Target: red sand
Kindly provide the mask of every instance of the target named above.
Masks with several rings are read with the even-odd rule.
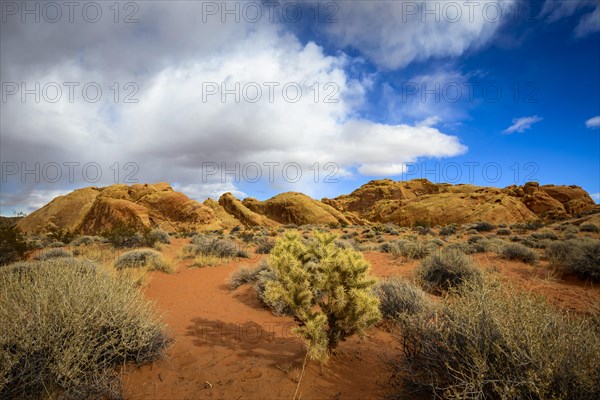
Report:
[[[146,296],[155,301],[158,312],[162,315],[176,341],[167,349],[165,358],[142,368],[129,367],[123,378],[125,399],[293,399],[305,355],[303,343],[289,331],[294,325],[292,318],[275,316],[261,305],[253,289],[246,284],[231,293],[229,286],[230,275],[241,266],[256,267],[260,261],[260,255],[251,259],[236,261],[222,266],[199,269],[183,269],[172,276],[155,272],[145,292]],[[381,361],[383,357],[398,356],[400,352],[399,346],[392,336],[381,327],[371,328],[365,341],[354,337],[341,344],[337,353],[323,366],[309,361],[299,390],[299,399],[368,399],[383,398],[388,376]],[[508,262],[490,254],[475,256],[484,269],[495,266],[501,277],[519,287],[548,297],[550,301],[564,308],[582,311],[588,309],[591,301],[600,304],[600,289],[587,287],[577,280],[553,281],[544,278],[543,269],[516,262]],[[380,277],[395,275],[410,277],[418,262],[403,263],[379,252],[365,252],[373,267],[373,274]],[[173,245],[165,247],[164,254],[172,259],[185,240],[176,240]]]

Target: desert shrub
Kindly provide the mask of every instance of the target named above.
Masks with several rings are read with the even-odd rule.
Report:
[[[440,229],[439,234],[442,236],[447,236],[455,234],[458,230],[459,228],[457,224],[450,224],[445,226]]]
[[[102,243],[106,241],[106,239],[102,237],[98,236],[90,236],[84,235],[76,238],[70,243],[74,246],[76,246],[89,245],[97,243]]]
[[[507,236],[512,234],[512,232],[510,229],[506,228],[499,228],[496,230],[496,234],[502,236]]]
[[[275,245],[275,241],[271,239],[261,237],[256,240],[256,253],[259,254],[269,254],[272,249]]]
[[[245,250],[241,249],[232,241],[211,235],[196,235],[191,239],[192,247],[192,253],[197,256],[200,255],[211,255],[220,258],[230,258],[237,257],[248,258],[248,254]]]
[[[348,233],[341,236],[340,238],[343,239],[349,239],[354,238],[359,236],[359,233],[357,231],[353,231],[353,232]]]
[[[146,244],[149,246],[154,246],[156,243],[169,244],[171,243],[170,235],[166,232],[162,230],[158,229],[153,229],[148,232],[146,238]]]
[[[120,393],[115,368],[128,362],[145,363],[156,359],[168,343],[163,326],[139,291],[127,281],[110,276],[92,263],[77,259],[61,258],[42,262],[14,264],[0,270],[0,321],[11,321],[0,325],[0,398],[64,398],[71,399],[94,398],[120,398]]]
[[[15,225],[7,224],[0,224],[0,265],[2,265],[23,259],[29,249],[29,247],[25,239],[20,231]]]
[[[555,242],[551,243],[547,248],[545,254],[552,266],[564,273],[572,273],[589,280],[600,281],[600,240],[596,240],[585,238],[579,239],[571,239],[567,241]]]
[[[540,220],[535,220],[537,221],[530,221],[523,223],[512,224],[511,228],[519,230],[524,230],[535,231],[543,227],[544,223]]]
[[[380,319],[379,301],[372,293],[371,289],[375,282],[368,274],[369,264],[360,253],[350,249],[341,249],[335,245],[336,236],[328,233],[315,233],[314,238],[305,245],[298,235],[287,234],[278,240],[269,257],[269,268],[275,275],[273,280],[267,282],[263,296],[270,301],[280,301],[289,306],[300,325],[293,331],[304,339],[307,345],[307,354],[311,359],[324,360],[340,341],[346,337],[355,334],[363,335],[365,330]]]
[[[249,243],[253,242],[255,234],[254,232],[250,231],[243,231],[239,236],[242,240],[245,243]]]
[[[465,231],[466,234],[471,235],[475,235],[480,234],[478,233],[480,232],[475,229],[469,229]]]
[[[528,264],[535,264],[538,260],[538,255],[532,250],[521,244],[517,243],[508,244],[502,249],[501,254],[504,258],[511,260],[516,260],[524,262]]]
[[[114,266],[118,270],[129,268],[146,268],[150,271],[154,271],[156,270],[168,273],[172,272],[172,268],[170,264],[166,262],[160,252],[149,249],[137,249],[128,251],[120,255],[115,262]]]
[[[53,248],[51,249],[42,251],[34,257],[35,260],[40,261],[48,260],[54,258],[68,257],[72,257],[71,253],[61,248]]]
[[[452,288],[456,288],[469,281],[480,282],[482,279],[482,272],[476,268],[471,258],[461,251],[454,249],[445,249],[444,251],[433,254],[422,260],[416,271],[417,278],[423,287],[427,290],[435,293],[444,292]]]
[[[110,228],[102,232],[101,236],[105,238],[114,248],[125,248],[140,247],[145,245],[145,242],[143,234],[139,232],[134,226],[123,223],[117,223]]]
[[[242,226],[238,225],[234,227],[233,227],[230,232],[230,234],[234,234],[241,231],[242,230]]]
[[[404,313],[414,314],[422,312],[428,305],[428,300],[424,292],[419,288],[406,281],[396,278],[392,278],[378,282],[374,287],[373,291],[380,301],[380,310],[384,319],[395,319],[399,314]]]
[[[256,279],[254,272],[246,267],[242,267],[234,272],[231,278],[230,285],[231,290],[235,290],[242,285],[247,283],[254,282]]]
[[[421,259],[437,249],[437,245],[428,241],[397,240],[389,244],[389,251],[393,257],[401,257],[408,260]]]
[[[598,225],[591,223],[585,223],[581,225],[579,229],[582,232],[587,232],[600,233],[600,228]]]
[[[458,296],[449,296],[435,310],[413,315],[403,314],[398,318],[399,338],[405,356],[400,360],[390,359],[387,364],[394,377],[392,385],[405,388],[409,385],[423,390],[422,397],[456,399],[595,399],[600,397],[600,332],[590,320],[557,312],[543,301],[523,292],[493,284],[467,284]],[[397,398],[402,398],[400,391]]]
[[[488,252],[498,252],[507,244],[503,240],[496,238],[482,238],[482,239],[469,243],[464,252],[467,254],[481,253]]]
[[[497,228],[492,224],[488,222],[477,222],[473,227],[473,229],[477,230],[479,232],[490,232]]]
[[[559,238],[557,234],[553,232],[548,230],[544,230],[544,231],[532,233],[531,236],[532,238],[540,240],[544,239],[547,240],[558,240]]]
[[[263,261],[258,267],[252,270],[246,267],[242,267],[234,272],[231,277],[230,284],[231,290],[234,290],[244,284],[251,283],[256,283],[259,279],[262,272],[268,270],[268,265],[266,261]]]
[[[68,230],[66,229],[54,229],[47,234],[47,236],[51,241],[55,242],[59,242],[63,243],[68,244],[74,239],[76,235]]]
[[[576,234],[580,231],[579,227],[576,226],[572,224],[569,223],[567,224],[560,225],[554,229],[561,231],[566,235],[572,234]]]
[[[382,230],[384,233],[395,236],[399,235],[399,233],[397,229],[398,228],[396,225],[389,223],[387,223],[383,225]]]

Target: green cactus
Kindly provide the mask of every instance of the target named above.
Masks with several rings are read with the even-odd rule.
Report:
[[[287,233],[277,242],[270,255],[269,267],[275,274],[275,279],[267,283],[264,296],[268,303],[282,302],[289,306],[300,325],[293,331],[304,339],[307,345],[309,359],[324,361],[339,342],[354,334],[363,335],[367,328],[380,320],[379,301],[372,293],[371,288],[376,282],[369,274],[369,264],[360,253],[352,249],[342,249],[335,244],[336,236],[328,233],[315,233],[314,239],[305,242],[298,234]]]

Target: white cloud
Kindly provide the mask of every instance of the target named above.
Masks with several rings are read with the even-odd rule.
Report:
[[[193,12],[185,7],[199,7],[195,2],[187,2],[165,9],[146,2],[139,26],[115,27],[112,20],[74,33],[68,24],[59,29],[41,24],[30,31],[20,25],[1,39],[17,54],[10,64],[2,57],[3,81],[26,82],[99,82],[105,94],[98,103],[85,102],[80,95],[72,104],[65,95],[57,103],[28,101],[22,103],[17,95],[3,104],[1,159],[10,162],[97,162],[103,166],[103,177],[95,185],[114,184],[112,164],[120,162],[121,178],[125,177],[124,162],[133,162],[140,168],[135,177],[140,182],[170,181],[199,201],[229,191],[242,195],[249,191],[236,183],[211,176],[204,180],[205,163],[214,162],[228,170],[239,164],[274,162],[300,164],[306,178],[299,181],[282,179],[281,171],[269,185],[319,196],[319,185],[309,179],[314,164],[334,163],[339,169],[337,177],[351,178],[352,173],[371,175],[393,175],[403,172],[396,166],[424,157],[448,157],[464,153],[466,149],[457,138],[433,127],[437,120],[424,112],[420,119],[427,122],[414,126],[403,123],[381,124],[355,117],[372,82],[350,79],[346,72],[352,61],[342,53],[331,57],[313,42],[304,43],[275,24],[198,24]],[[127,81],[134,81],[139,88],[136,103],[115,102],[110,88],[113,82],[120,82],[122,97],[126,91],[122,88]],[[27,58],[56,42],[65,48],[32,61]],[[54,190],[90,184],[75,175],[75,181],[49,185]],[[222,82],[230,89],[239,83],[239,102],[231,95],[221,98]],[[295,95],[294,87],[301,87],[302,94],[296,103],[284,97]],[[215,83],[218,94],[207,96],[206,90]],[[262,97],[255,102],[253,88],[262,89]],[[276,82],[272,101],[267,83]],[[190,39],[190,43],[181,43],[181,34]],[[292,85],[285,94],[282,89],[287,83]]]
[[[595,117],[588,119],[585,123],[586,127],[591,128],[595,128],[600,127],[600,116],[595,116]]]
[[[395,1],[336,1],[338,11],[335,15],[338,22],[327,24],[326,32],[339,44],[356,48],[377,64],[386,68],[393,69],[405,66],[414,61],[422,61],[430,58],[457,57],[469,50],[478,48],[488,43],[505,20],[509,20],[515,5],[516,0],[495,1],[485,0],[477,2],[448,2],[437,0],[416,1],[399,0]]]
[[[600,32],[600,6],[597,6],[594,11],[583,16],[575,29],[575,33],[577,37],[583,37],[596,32]]]
[[[589,195],[593,198],[592,199],[596,201],[596,203],[600,203],[600,193],[594,193]]]
[[[572,16],[581,10],[592,10],[589,12],[585,12],[581,17],[576,27],[574,32],[577,37],[583,37],[596,32],[600,31],[600,4],[595,0],[546,0],[539,17],[545,18],[550,23],[558,21]]]
[[[522,133],[526,130],[531,128],[533,124],[534,124],[543,120],[540,116],[535,115],[533,116],[517,118],[512,119],[513,124],[502,132],[506,134],[511,134],[517,132]]]

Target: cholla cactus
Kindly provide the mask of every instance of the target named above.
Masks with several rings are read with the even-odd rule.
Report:
[[[353,334],[363,335],[365,329],[380,320],[379,301],[372,293],[371,288],[376,282],[368,273],[370,266],[360,253],[352,249],[341,249],[335,243],[336,236],[328,233],[315,233],[314,239],[305,243],[299,235],[288,233],[279,240],[271,252],[269,260],[269,267],[275,274],[275,279],[266,283],[265,298],[270,302],[283,302],[287,304],[300,324],[294,331],[306,341],[309,358],[324,361],[340,341]]]

